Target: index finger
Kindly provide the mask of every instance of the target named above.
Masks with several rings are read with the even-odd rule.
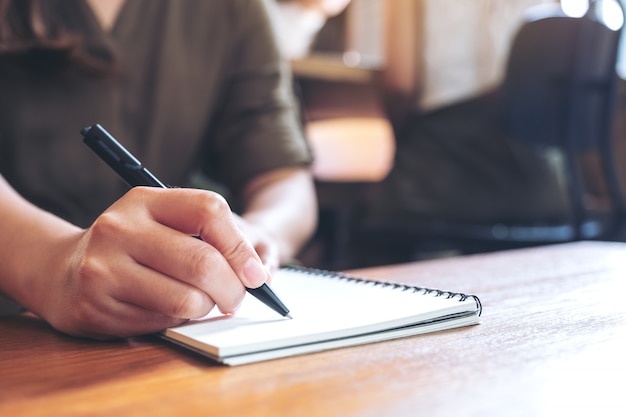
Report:
[[[236,223],[234,216],[226,200],[219,194],[211,191],[191,189],[165,189],[151,188],[146,190],[154,194],[156,198],[148,205],[151,215],[155,221],[187,234],[200,237],[206,242],[214,247],[222,254],[242,283],[248,288],[257,288],[269,279],[269,274],[251,243],[246,238]]]

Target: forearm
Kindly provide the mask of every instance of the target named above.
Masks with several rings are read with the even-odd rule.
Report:
[[[0,291],[25,307],[39,313],[48,291],[47,283],[53,280],[55,275],[61,273],[57,266],[63,265],[63,248],[73,239],[79,239],[80,229],[32,205],[16,193],[0,175],[0,228],[2,236],[0,243]]]
[[[273,171],[256,179],[246,188],[245,197],[246,206],[243,218],[248,222],[262,230],[275,241],[278,246],[280,263],[284,263],[294,258],[312,234],[317,224],[317,204],[312,177],[308,170],[298,168]]]

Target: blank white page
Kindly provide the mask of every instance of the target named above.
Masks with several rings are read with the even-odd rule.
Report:
[[[477,302],[472,296],[461,302],[460,297],[447,298],[446,294],[437,297],[435,292],[429,294],[413,289],[396,288],[370,282],[338,278],[332,275],[320,275],[289,269],[282,269],[275,274],[271,285],[273,290],[289,309],[293,319],[284,318],[247,293],[241,308],[233,315],[225,316],[213,311],[207,318],[166,330],[165,336],[198,349],[216,357],[229,356],[343,338],[406,326],[464,312],[478,314]]]

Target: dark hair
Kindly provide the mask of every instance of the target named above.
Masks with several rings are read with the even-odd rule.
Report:
[[[28,65],[32,64],[41,67],[42,60],[49,64],[72,64],[89,73],[102,75],[113,73],[115,67],[112,56],[108,50],[89,46],[84,35],[79,30],[64,23],[62,11],[69,4],[73,7],[77,6],[74,2],[45,0],[0,0],[0,54],[7,54],[26,58],[22,62]]]

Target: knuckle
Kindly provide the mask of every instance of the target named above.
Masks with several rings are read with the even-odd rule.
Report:
[[[140,186],[142,187],[133,187],[129,189],[126,193],[127,197],[133,199],[142,200],[148,197],[156,191],[154,190],[159,190],[156,188],[146,187]]]
[[[230,247],[224,250],[224,257],[231,261],[244,263],[243,262],[251,256],[252,249],[249,245],[247,241],[243,240],[239,240],[239,241]]]
[[[173,303],[171,313],[172,317],[185,318],[195,318],[204,316],[217,305],[222,312],[232,312],[240,305],[245,293],[245,289],[242,284],[235,285],[231,283],[239,281],[232,275],[232,271],[224,269],[225,265],[222,253],[212,249],[208,244],[204,246],[194,250],[188,262],[183,262],[189,267],[189,276],[184,280],[195,288]]]
[[[193,298],[190,291],[188,291],[183,294],[172,301],[170,308],[170,311],[166,313],[171,317],[180,318],[190,318],[191,315],[190,312],[193,308]]]
[[[201,282],[210,277],[217,261],[215,258],[215,252],[210,250],[209,249],[208,244],[204,247],[200,247],[193,251],[189,252],[190,260],[185,260],[184,265],[188,265],[190,278],[195,282]]]
[[[213,308],[214,304],[205,302],[199,292],[194,290],[185,291],[185,292],[171,303],[170,311],[167,314],[171,317],[182,319],[189,319],[202,317],[207,314]]]
[[[221,195],[217,193],[208,191],[202,193],[199,202],[206,216],[210,219],[226,215],[230,215],[231,209],[228,203],[225,198]]]
[[[98,217],[94,222],[90,228],[93,237],[98,238],[109,236],[114,236],[122,234],[125,230],[122,223],[119,221],[118,216],[109,212],[105,212]]]

